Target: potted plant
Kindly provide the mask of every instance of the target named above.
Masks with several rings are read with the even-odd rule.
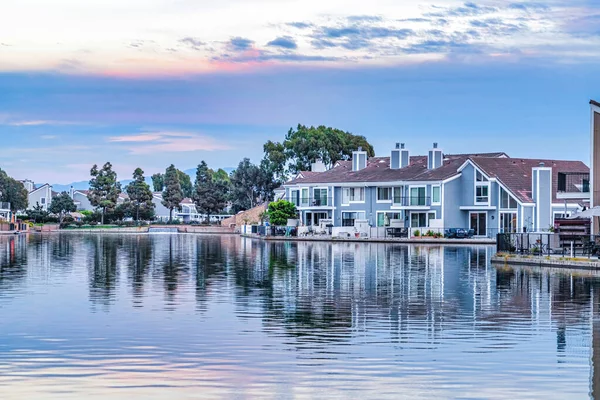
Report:
[[[419,238],[421,234],[419,230],[417,230],[419,229],[415,230],[413,235],[414,235],[415,238]]]

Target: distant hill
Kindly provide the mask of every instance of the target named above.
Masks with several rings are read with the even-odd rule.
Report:
[[[53,190],[57,192],[69,191],[72,185],[75,190],[85,190],[89,189],[89,181],[80,181],[67,184],[52,184]],[[190,176],[193,183],[196,176],[196,168],[184,170],[184,172]],[[132,181],[130,178],[126,180],[121,180],[120,182],[123,188]],[[152,187],[152,181],[150,176],[145,177],[145,181]],[[222,168],[229,174],[236,168],[229,167],[227,168]]]

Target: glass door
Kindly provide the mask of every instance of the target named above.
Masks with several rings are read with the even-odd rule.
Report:
[[[500,214],[500,226],[502,233],[513,233],[517,231],[517,213],[511,212],[504,212]]]
[[[487,213],[470,213],[470,229],[474,230],[474,236],[487,236]]]

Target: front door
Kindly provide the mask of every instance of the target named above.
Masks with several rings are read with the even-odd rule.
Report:
[[[474,230],[474,236],[487,236],[487,213],[470,213],[470,229]]]

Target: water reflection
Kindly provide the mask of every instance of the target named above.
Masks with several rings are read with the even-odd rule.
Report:
[[[57,234],[0,238],[0,317],[9,323],[0,325],[0,390],[14,397],[109,396],[143,396],[150,387],[158,398],[193,397],[201,387],[207,397],[282,397],[293,391],[300,397],[313,397],[323,393],[345,397],[397,397],[398,389],[412,398],[448,397],[553,398],[596,396],[600,387],[600,329],[599,318],[600,275],[594,272],[490,266],[491,247],[410,246],[394,244],[261,242],[234,236]],[[88,377],[76,381],[57,372],[58,367],[72,375]],[[155,379],[161,379],[170,390],[161,391]],[[62,384],[60,393],[50,388]]]

